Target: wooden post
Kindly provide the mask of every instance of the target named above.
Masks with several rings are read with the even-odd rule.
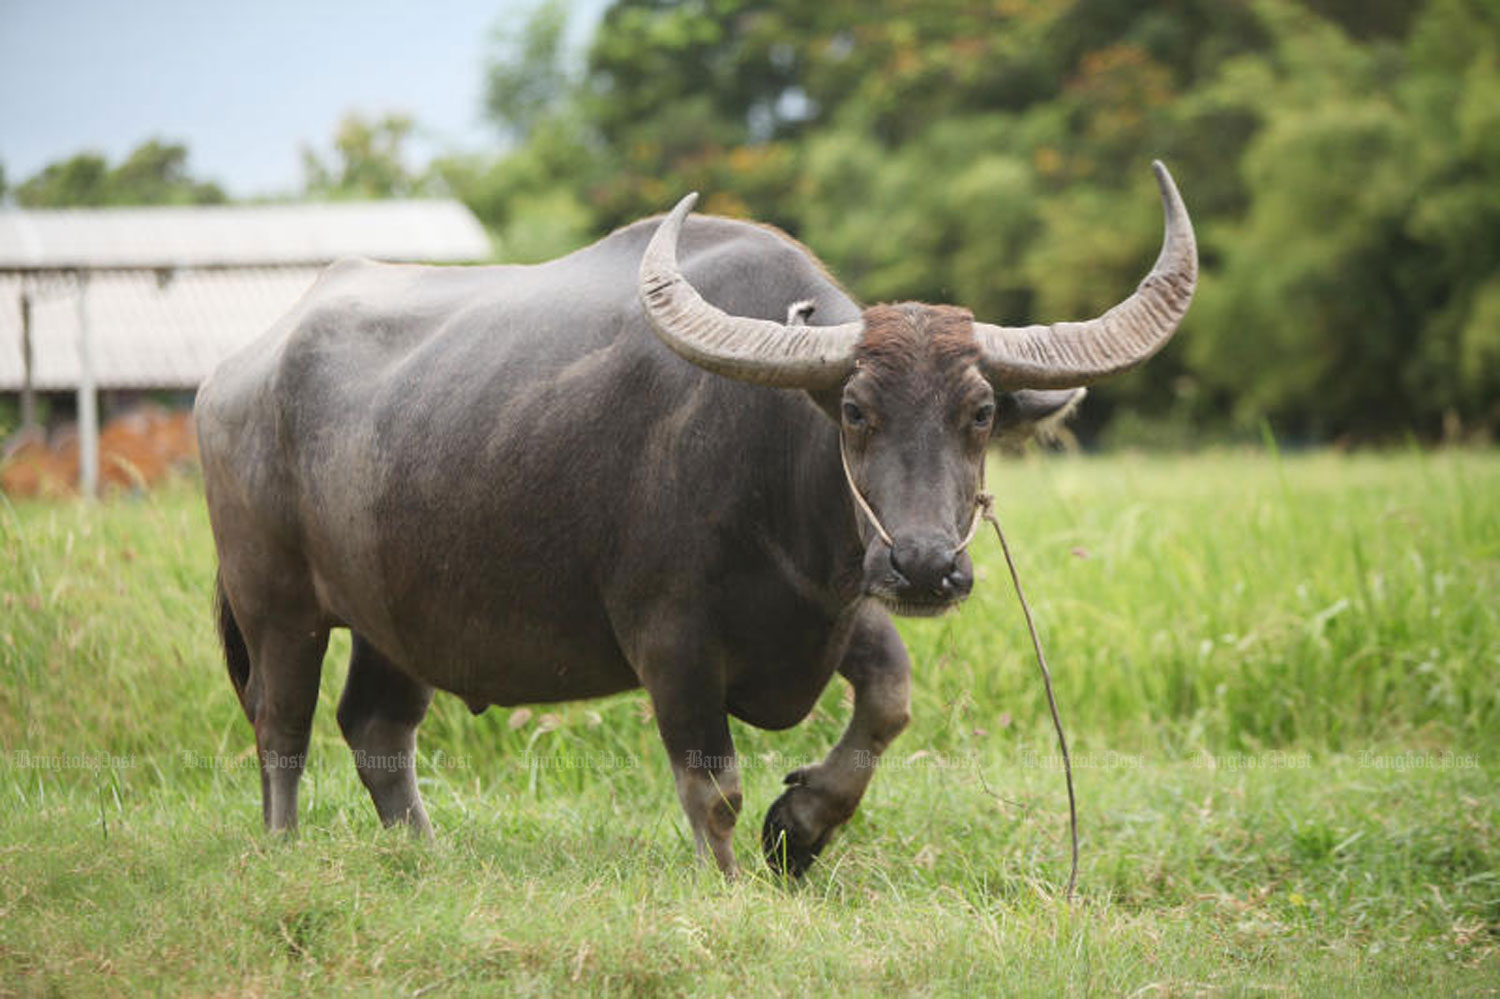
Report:
[[[21,430],[31,429],[38,425],[36,400],[34,385],[34,354],[31,331],[32,305],[29,290],[23,288],[19,297],[21,330],[21,345],[23,365],[23,379],[21,397]]]
[[[87,297],[88,275],[80,270],[77,275],[77,305],[78,330],[77,349],[79,365],[77,404],[79,452],[79,489],[82,496],[91,499],[97,497],[99,468],[99,431],[96,382],[93,368],[92,341]]]

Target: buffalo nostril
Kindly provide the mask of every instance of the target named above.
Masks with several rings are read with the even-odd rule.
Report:
[[[889,560],[890,566],[894,574],[901,579],[903,583],[909,578],[908,574],[904,569],[898,557],[897,550],[893,548],[890,553]]]

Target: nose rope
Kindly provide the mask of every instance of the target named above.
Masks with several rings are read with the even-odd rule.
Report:
[[[1038,668],[1043,680],[1046,697],[1061,753],[1068,797],[1071,856],[1070,871],[1064,898],[1070,902],[1074,899],[1078,873],[1079,853],[1077,807],[1069,748],[1057,705],[1051,675],[1030,607],[1025,595],[1010,547],[993,508],[993,498],[985,494],[980,503],[984,519],[990,522],[1001,545],[1013,584],[1032,642]]]
[[[1076,890],[1079,854],[1076,800],[1069,749],[1057,706],[1050,672],[1030,608],[1026,598],[1010,548],[994,510],[994,497],[986,490],[985,463],[982,459],[980,467],[980,481],[975,500],[975,509],[968,532],[956,552],[963,552],[972,542],[981,520],[988,520],[993,527],[1001,546],[1032,642],[1062,758],[1068,796],[1071,864],[1064,898],[1071,902]],[[841,462],[848,486],[858,506],[885,544],[894,551],[894,542],[855,483],[848,460],[843,434],[839,433]]]
[[[886,530],[856,484],[848,461],[846,448],[842,431],[838,435],[841,461],[847,484],[858,506],[886,546],[894,550],[895,545],[892,537]]]
[[[895,547],[893,538],[883,525],[856,483],[848,460],[844,436],[839,432],[839,443],[841,462],[849,489],[859,508],[884,544],[893,551]],[[993,496],[985,490],[985,465],[981,460],[979,490],[975,498],[975,507],[967,533],[955,550],[955,556],[968,548],[975,536],[981,521],[990,515],[993,507]]]

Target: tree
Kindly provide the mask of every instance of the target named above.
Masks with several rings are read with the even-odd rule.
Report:
[[[139,146],[120,164],[112,169],[104,155],[92,152],[80,153],[66,160],[51,164],[13,189],[17,204],[33,208],[94,207],[121,205],[212,204],[226,202],[226,195],[216,183],[193,178],[188,169],[188,152],[185,145],[152,138]]]
[[[1199,333],[1190,346],[1192,366],[1244,424],[1270,417],[1278,428],[1309,439],[1389,437],[1410,430],[1436,436],[1449,412],[1469,423],[1500,424],[1500,244],[1493,235],[1500,230],[1500,72],[1500,16],[1459,0],[1436,0],[1420,12],[1404,52],[1386,43],[1362,44],[1337,27],[1288,2],[1261,2],[1260,9],[1277,40],[1272,58],[1226,66],[1215,85],[1223,98],[1250,109],[1260,123],[1241,160],[1250,202],[1242,218],[1218,232],[1223,264],[1196,307]]]
[[[372,120],[357,112],[351,112],[342,119],[334,137],[332,162],[325,163],[309,146],[303,148],[304,189],[307,196],[330,199],[375,199],[411,196],[423,190],[425,178],[407,168],[405,147],[414,127],[414,120],[406,114],[391,112]]]
[[[118,203],[141,204],[205,204],[222,203],[227,199],[218,184],[194,179],[187,168],[188,152],[184,145],[167,143],[153,139],[137,147],[111,174],[108,183]]]
[[[67,160],[47,165],[35,175],[18,185],[15,192],[17,203],[24,207],[44,208],[103,206],[115,203],[109,188],[109,167],[104,155],[87,152],[77,154]]]
[[[491,41],[491,54],[487,60],[484,105],[486,115],[506,139],[523,143],[540,122],[558,110],[567,99],[572,83],[564,59],[563,44],[568,17],[566,0],[543,0],[533,10],[520,30],[515,32],[504,21],[493,30]]]
[[[563,71],[558,8],[549,0],[492,66],[490,115],[519,144],[497,160],[448,163],[443,177],[498,232],[511,259],[534,259],[671,205],[685,190],[703,191],[701,210],[774,222],[810,244],[859,298],[957,301],[1000,323],[1087,317],[1126,296],[1153,259],[1161,225],[1147,164],[1156,157],[1171,164],[1197,222],[1204,279],[1182,333],[1148,366],[1100,386],[1083,415],[1085,434],[1128,410],[1117,434],[1257,434],[1264,420],[1301,439],[1383,439],[1413,430],[1431,436],[1454,421],[1500,430],[1500,55],[1500,8],[1491,0],[1174,0],[1167,4],[1050,0],[975,5],[967,0],[614,0],[576,80]]]

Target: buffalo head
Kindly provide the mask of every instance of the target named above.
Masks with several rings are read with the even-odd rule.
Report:
[[[1085,385],[1137,365],[1158,351],[1172,335],[1192,299],[1197,273],[1196,243],[1188,214],[1165,166],[1153,164],[1165,212],[1165,240],[1155,265],[1133,294],[1100,316],[1086,321],[1012,327],[977,322],[966,309],[911,303],[870,307],[857,322],[831,326],[806,326],[807,309],[794,305],[786,323],[728,315],[704,300],[679,272],[676,250],[681,227],[697,196],[687,195],[658,228],[644,256],[639,277],[640,298],[660,338],[676,353],[708,371],[754,384],[809,390],[839,424],[840,448],[865,543],[864,589],[895,613],[936,614],[966,598],[972,584],[972,566],[965,550],[972,535],[986,446],[992,435],[1073,403]]]

